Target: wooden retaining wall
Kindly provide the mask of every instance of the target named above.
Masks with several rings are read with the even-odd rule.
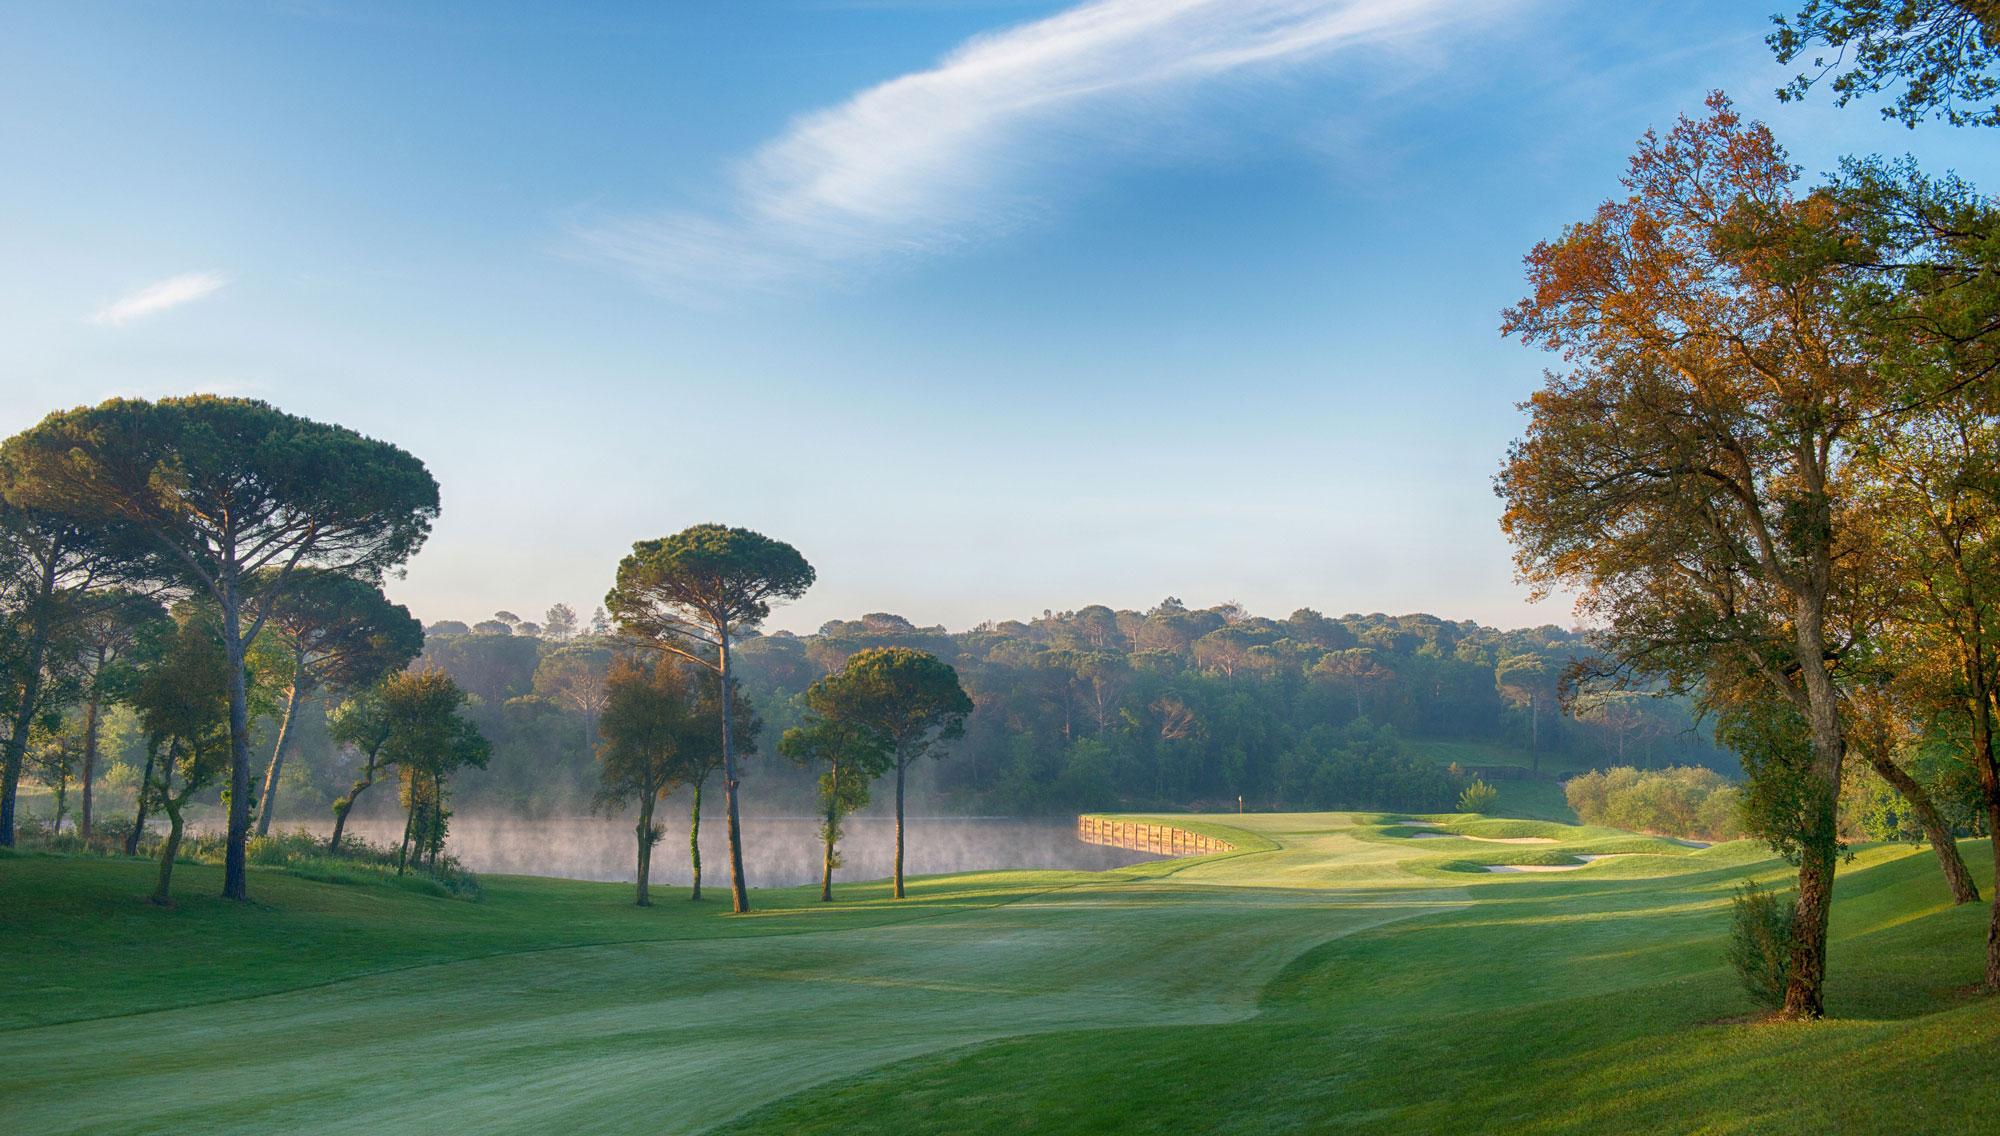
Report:
[[[1190,856],[1234,850],[1231,843],[1208,836],[1168,825],[1116,820],[1090,815],[1080,815],[1077,819],[1077,838],[1083,842],[1174,856]]]

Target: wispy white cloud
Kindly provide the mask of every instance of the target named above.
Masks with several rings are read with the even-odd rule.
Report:
[[[228,282],[227,277],[218,272],[194,272],[177,275],[154,283],[115,300],[92,315],[91,321],[100,325],[117,326],[204,298],[223,288]]]
[[[1078,171],[1079,158],[1114,152],[1142,133],[1147,147],[1161,143],[1157,120],[1215,81],[1270,78],[1357,46],[1408,40],[1512,6],[1517,0],[1092,0],[1055,15],[967,41],[930,69],[883,82],[835,106],[803,116],[738,166],[726,203],[715,211],[581,221],[570,227],[583,255],[622,267],[671,292],[700,293],[719,287],[764,285],[939,251],[989,238],[1041,215]]]

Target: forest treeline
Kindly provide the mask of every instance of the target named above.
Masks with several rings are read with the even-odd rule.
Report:
[[[767,743],[804,720],[806,688],[867,647],[910,647],[953,665],[975,705],[960,738],[917,772],[917,790],[925,810],[982,815],[1018,815],[1094,809],[1233,806],[1240,794],[1252,808],[1450,808],[1464,785],[1422,743],[1435,740],[1475,744],[1450,751],[1472,767],[1481,748],[1545,775],[1601,765],[1706,764],[1733,775],[1735,762],[1691,716],[1687,702],[1617,691],[1565,710],[1558,702],[1559,679],[1573,660],[1590,652],[1586,636],[1551,626],[1510,632],[1423,615],[1325,615],[1302,609],[1281,620],[1253,615],[1233,604],[1193,610],[1172,598],[1145,612],[1096,606],[954,632],[882,613],[828,623],[812,634],[770,633],[744,639],[737,651],[737,674],[762,720]],[[487,768],[463,775],[457,792],[463,808],[532,816],[582,812],[597,789],[596,722],[606,702],[605,679],[622,647],[605,615],[582,621],[568,605],[556,605],[544,619],[528,622],[508,611],[474,624],[445,620],[429,625],[420,663],[440,667],[473,697],[467,711],[494,746]],[[286,788],[286,816],[311,815],[339,794],[349,761],[316,724],[301,728],[303,759]],[[813,782],[766,744],[749,760],[751,807],[760,812],[811,813]]]

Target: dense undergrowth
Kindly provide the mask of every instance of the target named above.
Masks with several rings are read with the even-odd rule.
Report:
[[[398,865],[398,849],[346,836],[338,852],[330,851],[324,839],[303,829],[251,837],[246,843],[246,860],[252,865],[323,883],[344,884],[379,883],[420,893],[476,900],[481,894],[478,877],[449,854],[441,854],[434,863]],[[27,817],[20,826],[17,838],[20,851],[55,855],[130,858],[125,849],[133,818],[113,814],[96,823],[88,840],[72,827],[55,833],[46,819]],[[196,832],[185,836],[176,856],[176,864],[222,865],[227,845],[221,832]],[[147,828],[136,844],[136,858],[157,861],[163,844],[160,833]]]

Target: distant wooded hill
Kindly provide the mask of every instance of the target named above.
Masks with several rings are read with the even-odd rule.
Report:
[[[1708,765],[1734,775],[1737,767],[1677,700],[1626,694],[1593,697],[1570,716],[1557,706],[1556,685],[1572,659],[1589,653],[1583,637],[1553,626],[1507,631],[1420,614],[1325,616],[1307,609],[1273,620],[1228,605],[1194,610],[1171,598],[1147,612],[1091,607],[951,632],[881,612],[826,624],[814,635],[771,634],[743,642],[737,657],[743,684],[764,722],[762,752],[746,779],[746,800],[755,811],[806,810],[810,780],[774,756],[777,734],[799,721],[804,687],[865,647],[895,645],[928,650],[954,665],[977,706],[964,736],[920,780],[926,809],[1017,814],[1128,807],[1233,805],[1240,794],[1251,808],[1449,808],[1463,782],[1445,772],[1450,761],[1489,777],[1553,774],[1602,766]],[[460,792],[464,808],[498,804],[525,812],[562,811],[588,799],[595,782],[590,743],[603,672],[617,644],[608,636],[525,635],[491,620],[476,630],[463,624],[433,624],[425,655],[481,700],[475,711],[495,748],[490,770],[465,774]]]

